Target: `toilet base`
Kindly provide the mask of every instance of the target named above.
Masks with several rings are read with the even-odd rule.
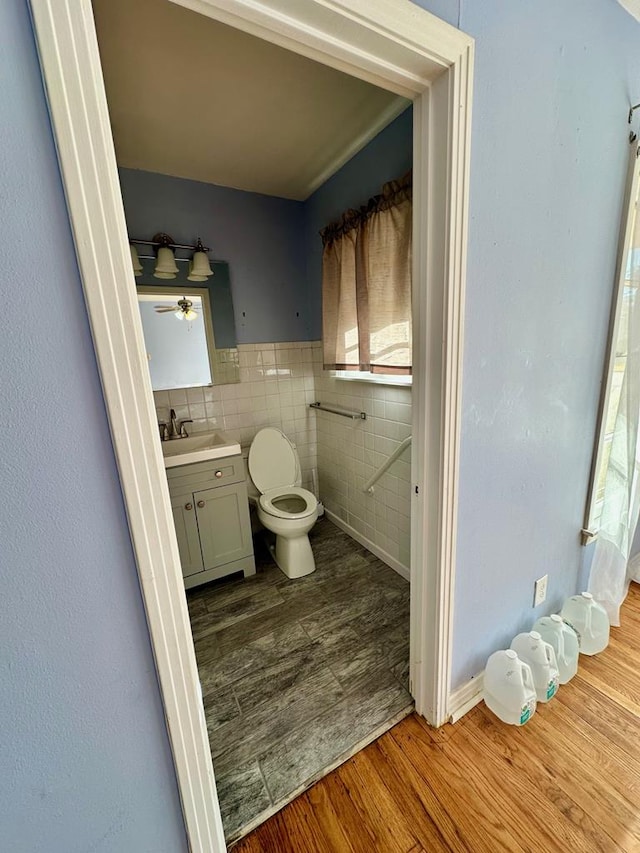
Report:
[[[292,538],[276,535],[275,547],[270,547],[274,559],[281,571],[290,579],[301,578],[314,572],[316,568],[315,562],[308,535]]]

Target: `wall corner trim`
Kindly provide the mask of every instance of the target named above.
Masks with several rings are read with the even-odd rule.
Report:
[[[637,20],[640,21],[640,0],[618,0],[621,6],[631,15]]]
[[[484,672],[477,675],[451,692],[449,700],[449,715],[451,723],[456,723],[466,714],[482,701],[483,683]]]

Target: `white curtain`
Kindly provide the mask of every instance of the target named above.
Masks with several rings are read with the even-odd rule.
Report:
[[[327,226],[321,233],[324,248],[322,265],[323,347],[325,369],[365,371],[388,374],[411,374],[412,352],[411,284],[412,192],[410,172],[399,180],[384,184],[383,191],[358,210],[348,210],[340,220]]]
[[[597,492],[595,524],[598,534],[590,576],[589,589],[597,600],[606,607],[612,624],[619,625],[619,609],[626,596],[630,579],[640,580],[637,559],[630,565],[629,558],[640,509],[640,218],[637,214],[638,200],[638,164],[634,160],[629,195],[629,213],[626,223],[620,276],[624,278],[619,298],[617,326],[612,343],[615,352],[609,397],[603,418],[604,443],[599,474],[595,486]]]

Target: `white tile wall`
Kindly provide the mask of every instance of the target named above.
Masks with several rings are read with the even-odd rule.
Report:
[[[214,367],[214,373],[217,383],[224,384],[239,381],[239,350],[235,348],[215,348],[214,355],[215,362]]]
[[[317,466],[317,456],[315,412],[307,407],[314,399],[314,361],[319,364],[321,356],[320,344],[316,342],[277,343],[238,345],[240,382],[235,384],[154,392],[158,421],[168,421],[170,408],[174,408],[177,420],[192,419],[191,432],[201,432],[220,428],[244,444],[249,445],[257,431],[264,426],[277,426],[296,444],[302,468],[304,487],[311,488],[311,470]]]
[[[411,388],[333,379],[323,373],[319,364],[316,374],[316,396],[321,402],[344,409],[367,412],[367,419],[352,421],[337,415],[317,412],[318,464],[321,497],[326,507],[368,540],[408,569],[410,563],[410,518],[411,514],[410,447],[375,485],[373,495],[363,493],[362,487],[375,471],[411,432]]]
[[[265,426],[277,426],[296,443],[302,467],[304,488],[312,487],[311,469],[318,468],[321,498],[326,507],[376,546],[408,568],[410,560],[410,448],[376,484],[373,495],[364,494],[361,488],[376,469],[411,431],[411,388],[335,380],[323,372],[320,341],[239,345],[240,383],[234,384],[154,393],[158,420],[168,421],[170,407],[174,408],[178,419],[192,418],[192,432],[223,429],[245,445],[249,444],[258,430]],[[367,412],[367,420],[351,421],[337,415],[310,410],[308,404],[316,400],[350,410]]]

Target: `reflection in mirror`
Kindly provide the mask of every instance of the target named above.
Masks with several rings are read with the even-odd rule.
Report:
[[[168,288],[139,288],[138,299],[153,390],[159,390],[208,385],[212,383],[212,368],[206,330],[204,305],[206,292],[186,291],[179,293]]]
[[[212,262],[213,276],[199,287],[188,281],[187,263],[177,257],[179,273],[169,286],[161,286],[153,276],[154,259],[142,258],[143,274],[138,280],[138,296],[153,391],[234,383],[239,382],[239,368],[228,263]],[[190,300],[197,318],[188,321],[185,311],[157,310],[156,305],[169,309],[183,299]]]

